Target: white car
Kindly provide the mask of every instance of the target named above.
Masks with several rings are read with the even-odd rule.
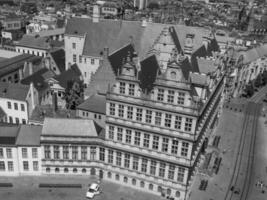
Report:
[[[86,194],[86,198],[92,199],[95,195],[100,194],[99,188],[99,184],[95,183],[92,183],[89,188]]]

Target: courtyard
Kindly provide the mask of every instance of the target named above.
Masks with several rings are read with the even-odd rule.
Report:
[[[85,195],[89,184],[98,180],[96,177],[86,176],[54,176],[31,176],[9,177],[0,177],[0,183],[12,183],[13,187],[10,188],[6,187],[0,187],[0,195],[1,199],[10,200],[86,200]],[[142,200],[158,200],[163,199],[159,196],[153,195],[154,194],[147,193],[121,185],[106,181],[101,181],[100,186],[101,193],[93,198],[96,200],[136,200],[134,199]],[[81,184],[83,188],[39,188],[39,183],[60,184]]]

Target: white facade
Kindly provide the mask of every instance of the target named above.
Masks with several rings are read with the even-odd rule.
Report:
[[[29,54],[38,56],[45,57],[47,54],[47,50],[39,49],[32,48],[20,46],[16,46],[16,52],[21,53]]]
[[[85,36],[75,36],[65,35],[64,39],[65,43],[65,55],[66,61],[65,65],[67,69],[68,68],[73,64],[77,64],[82,74],[84,82],[87,86],[90,82],[90,81],[92,73],[95,73],[100,64],[101,57],[95,57],[87,56],[83,55],[83,51],[85,40]]]
[[[41,147],[39,146],[31,146],[33,147],[25,146],[19,146],[17,147],[18,165],[18,171],[23,175],[40,175],[41,173],[41,158],[42,156],[41,151]]]
[[[22,101],[11,99],[5,98],[1,98],[0,96],[0,105],[2,109],[3,109],[7,116],[6,122],[11,123],[28,123],[29,114],[28,113],[28,105],[26,101]]]
[[[14,146],[0,146],[0,175],[3,176],[10,176],[17,175],[19,174],[18,157],[17,152],[17,148]]]

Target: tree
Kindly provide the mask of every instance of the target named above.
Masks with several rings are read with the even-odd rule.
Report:
[[[71,80],[73,81],[68,81],[67,86],[65,93],[64,98],[66,102],[66,108],[68,109],[75,110],[77,106],[83,102],[84,96],[84,86],[82,81],[75,81]]]
[[[262,85],[262,78],[261,74],[258,74],[258,75],[255,80],[254,82],[254,86],[257,87],[263,86]]]

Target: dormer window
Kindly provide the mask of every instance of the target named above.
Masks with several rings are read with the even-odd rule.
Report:
[[[176,72],[174,71],[173,70],[170,74],[171,79],[176,79]]]

